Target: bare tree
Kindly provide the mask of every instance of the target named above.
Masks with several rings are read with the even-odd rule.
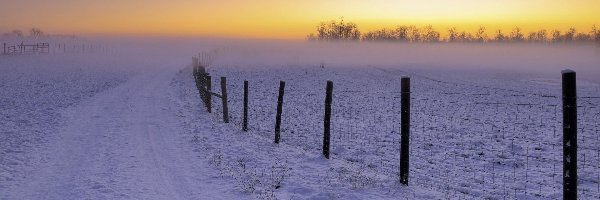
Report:
[[[533,32],[530,32],[528,35],[527,40],[531,42],[546,42],[547,40],[547,31],[544,29],[541,30]]]
[[[317,34],[312,34],[307,37],[314,40],[342,40],[355,41],[360,39],[360,32],[356,24],[351,22],[344,22],[344,18],[340,18],[339,22],[334,20],[327,22],[321,22],[317,27]]]
[[[520,42],[524,41],[524,36],[522,32],[520,27],[515,27],[511,33],[510,34],[510,39],[511,41]]]
[[[543,29],[542,29],[538,31],[537,34],[537,39],[541,42],[546,42],[548,40],[547,35],[547,30]]]
[[[584,42],[589,41],[592,39],[592,36],[588,34],[584,33],[577,33],[574,38],[574,41],[580,42]]]
[[[29,32],[30,32],[30,37],[33,38],[37,39],[44,36],[43,30],[42,32],[39,28],[31,28]]]
[[[461,31],[458,35],[458,36],[457,40],[461,42],[469,42],[473,41],[473,37],[471,33],[468,33],[464,31]]]
[[[363,33],[362,40],[367,41],[393,41],[397,40],[396,34],[394,30],[384,29],[381,29],[368,32],[364,34]]]
[[[502,42],[507,40],[507,37],[503,34],[501,30],[497,30],[495,35],[494,40],[498,42]]]
[[[552,33],[552,39],[550,39],[554,42],[559,42],[564,41],[560,31],[558,30],[553,30]]]
[[[395,31],[397,35],[397,39],[400,41],[408,41],[409,35],[409,28],[406,26],[398,26]]]
[[[597,25],[593,25],[592,28],[592,32],[591,30],[590,34],[593,40],[597,41],[595,42],[600,42],[600,30],[595,26]]]
[[[568,32],[566,32],[563,36],[564,41],[571,42],[569,41],[574,41],[574,40],[576,33],[576,29],[574,28],[570,28]]]
[[[413,42],[419,42],[423,39],[421,37],[421,33],[420,31],[416,26],[412,25],[410,26],[408,26],[408,41]]]
[[[478,42],[484,42],[488,40],[488,37],[486,33],[486,28],[482,26],[481,25],[476,33],[475,37],[474,39]]]
[[[424,27],[423,32],[423,41],[428,42],[439,42],[440,38],[440,33],[435,30],[434,30],[432,25],[428,25]]]
[[[11,35],[15,36],[16,37],[23,38],[24,36],[23,32],[20,30],[13,30],[12,32],[11,30]]]
[[[458,37],[458,35],[456,27],[452,27],[448,29],[448,40],[446,41],[451,42],[456,42]]]
[[[527,37],[527,40],[531,42],[537,42],[537,32],[530,32]]]

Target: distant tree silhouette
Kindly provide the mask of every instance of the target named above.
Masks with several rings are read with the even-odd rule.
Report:
[[[362,37],[362,40],[367,41],[394,41],[398,40],[397,34],[396,34],[395,30],[386,29],[384,28],[385,29],[376,30],[365,33]]]
[[[370,31],[362,35],[362,41],[397,41],[406,42],[404,41],[413,42],[436,42],[440,41],[441,34],[435,30],[430,24],[422,29],[420,29],[415,26],[399,26],[395,29],[386,29],[386,28]]]
[[[595,26],[597,25],[593,25],[592,27],[592,31],[590,33],[592,39],[597,42],[600,42],[600,30]]]
[[[432,25],[428,25],[424,27],[422,35],[423,36],[422,38],[423,42],[439,42],[440,40],[440,33],[435,30],[434,30]]]
[[[480,42],[484,42],[488,40],[488,37],[486,33],[486,28],[482,26],[480,26],[475,35],[475,41]]]
[[[419,29],[415,26],[412,25],[407,27],[408,31],[408,38],[407,36],[408,41],[413,42],[417,42],[421,41],[421,34]]]
[[[592,30],[589,34],[585,33],[577,33],[576,29],[574,28],[570,28],[565,34],[561,34],[561,32],[555,29],[552,33],[552,37],[551,41],[554,42],[581,42],[598,41],[598,33],[597,29],[593,25]]]
[[[408,41],[409,35],[409,28],[406,26],[398,26],[395,31],[397,35],[397,39],[400,41]]]
[[[563,37],[565,41],[570,42],[570,41],[574,41],[576,33],[576,29],[572,27],[573,28],[571,28],[567,31]]]
[[[461,31],[458,35],[458,41],[463,42],[469,42],[473,41],[473,37],[471,33],[468,33],[464,31]]]
[[[30,32],[30,37],[33,38],[37,39],[44,36],[43,30],[42,32],[39,28],[31,28],[29,32]]]
[[[553,30],[552,33],[552,37],[551,41],[555,42],[559,42],[564,41],[560,31],[558,30]]]
[[[544,29],[541,30],[532,32],[531,31],[528,35],[527,40],[531,42],[546,42],[547,40],[547,31]]]
[[[510,34],[510,41],[517,42],[523,42],[525,39],[520,27],[515,27],[511,33]]]
[[[494,39],[496,42],[500,42],[507,41],[508,38],[503,34],[501,30],[497,30],[495,36],[494,35]]]
[[[575,35],[574,40],[580,42],[590,41],[592,40],[592,36],[588,34],[584,33],[578,33],[576,34]]]
[[[540,43],[551,42],[586,42],[595,41],[600,42],[600,31],[596,25],[592,25],[592,30],[588,33],[578,33],[575,28],[571,28],[563,34],[558,30],[554,30],[549,32],[545,29],[524,33],[520,27],[516,27],[506,34],[499,29],[494,32],[493,36],[489,37],[486,32],[486,27],[480,26],[476,32],[472,33],[464,31],[460,31],[455,27],[451,27],[447,29],[448,35],[443,38],[440,32],[436,31],[432,25],[427,25],[422,28],[412,25],[400,25],[393,29],[385,28],[374,30],[362,34],[355,23],[350,22],[346,22],[341,17],[339,21],[333,20],[329,22],[322,22],[317,26],[316,33],[307,34],[307,39],[312,41],[321,40],[372,41],[388,41],[411,42],[438,42],[442,41],[449,42],[532,42]],[[39,31],[38,35],[43,36],[43,32]],[[30,32],[34,35],[34,29]]]
[[[20,30],[12,30],[12,31],[5,33],[2,34],[2,37],[12,38],[11,37],[23,38],[24,36],[23,32]]]
[[[457,42],[458,36],[458,35],[456,27],[452,27],[448,29],[448,40],[446,41],[451,42]]]
[[[333,20],[329,22],[321,22],[317,27],[317,34],[310,34],[306,37],[310,40],[338,40],[355,41],[360,39],[360,32],[356,24],[351,22],[346,22],[341,17],[339,21]]]

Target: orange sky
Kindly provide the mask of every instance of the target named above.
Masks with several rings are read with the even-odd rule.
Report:
[[[451,26],[473,32],[480,24],[488,27],[488,35],[495,29],[509,30],[519,25],[525,32],[541,28],[565,30],[569,27],[575,27],[580,31],[589,31],[593,24],[600,25],[600,0],[412,0],[305,0],[296,2],[279,0],[221,0],[217,1],[201,0],[80,0],[0,0],[0,32],[6,32],[13,29],[26,29],[37,26],[46,32],[85,35],[137,35],[160,36],[202,36],[295,39],[303,39],[321,21],[327,21],[344,16],[346,20],[356,22],[361,30],[366,31],[377,28],[390,27],[400,24],[411,24],[419,26],[430,24],[436,29],[443,32]]]

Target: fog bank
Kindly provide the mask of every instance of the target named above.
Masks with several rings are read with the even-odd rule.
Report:
[[[323,63],[327,67],[373,67],[396,68],[412,70],[466,71],[490,73],[500,72],[505,73],[526,73],[544,76],[559,76],[561,70],[567,68],[577,71],[580,78],[600,83],[600,46],[585,44],[567,44],[563,45],[551,44],[450,44],[446,43],[422,44],[398,43],[329,43],[307,42],[285,42],[243,41],[243,42],[227,44],[217,50],[214,66],[265,67],[276,67],[319,66]]]
[[[148,63],[155,62],[178,62],[182,63],[191,62],[191,57],[202,52],[208,52],[215,58],[210,67],[319,67],[322,63],[326,67],[369,67],[394,68],[408,70],[428,70],[453,72],[458,71],[465,71],[491,73],[499,72],[508,73],[527,73],[552,77],[559,76],[562,69],[569,68],[578,72],[580,78],[600,83],[600,45],[588,44],[533,44],[529,43],[477,44],[442,43],[392,43],[318,42],[274,40],[215,39],[199,38],[172,38],[148,37],[142,38],[123,37],[119,38],[85,38],[70,42],[80,44],[95,44],[113,48],[114,56],[122,59],[143,60]]]

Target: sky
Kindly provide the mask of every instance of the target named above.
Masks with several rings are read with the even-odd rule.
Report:
[[[343,18],[347,21],[355,22],[363,32],[375,29],[400,25],[409,25],[424,26],[430,24],[437,30],[443,32],[451,27],[456,27],[460,30],[474,31],[481,25],[486,26],[490,35],[496,28],[508,31],[518,26],[527,32],[543,28],[563,30],[574,27],[579,31],[589,31],[594,23],[600,26],[600,1],[596,0],[412,0],[311,0],[293,1],[271,0],[170,0],[77,0],[0,0],[0,32],[7,32],[14,29],[26,30],[32,27],[37,27],[48,33],[86,35],[181,36],[290,39],[304,39],[307,34],[314,31],[319,22]]]

